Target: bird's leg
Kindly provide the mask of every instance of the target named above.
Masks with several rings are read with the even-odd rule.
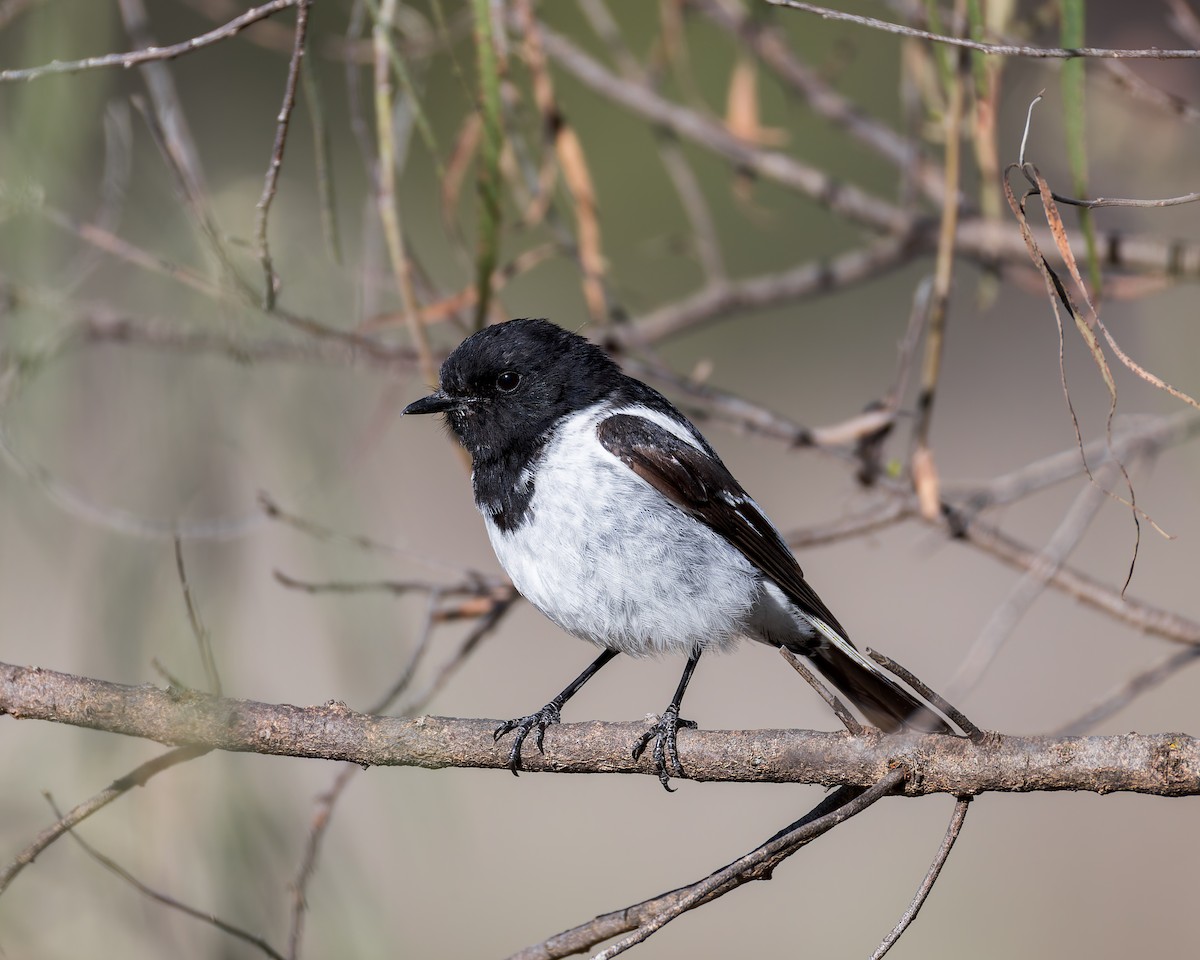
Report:
[[[561,722],[561,707],[581,689],[584,684],[620,651],[605,649],[580,675],[559,694],[534,714],[500,724],[494,732],[494,742],[511,731],[516,730],[508,761],[509,767],[516,776],[521,768],[521,754],[523,745],[530,732],[536,729],[536,742],[539,752],[544,753],[543,743],[546,726]]]
[[[632,756],[635,760],[639,758],[653,739],[654,743],[652,755],[661,783],[666,790],[673,793],[673,788],[669,786],[669,778],[673,773],[677,776],[685,776],[678,757],[676,737],[677,731],[682,728],[694,729],[698,726],[694,721],[680,720],[679,713],[682,699],[702,651],[697,650],[688,660],[676,691],[670,703],[656,724],[643,734],[632,750]]]

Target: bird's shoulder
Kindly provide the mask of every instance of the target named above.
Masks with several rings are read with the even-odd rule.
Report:
[[[617,409],[597,423],[596,434],[599,444],[674,505],[721,536],[779,588],[805,614],[818,617],[844,636],[845,631],[805,579],[796,559],[773,524],[689,422],[675,411],[633,406]]]

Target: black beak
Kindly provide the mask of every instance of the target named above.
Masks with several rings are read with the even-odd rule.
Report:
[[[413,402],[402,411],[401,415],[442,413],[455,408],[458,404],[456,400],[440,391]]]

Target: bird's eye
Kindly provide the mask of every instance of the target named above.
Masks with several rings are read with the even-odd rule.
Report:
[[[496,388],[502,392],[507,393],[514,391],[519,385],[521,381],[521,376],[517,371],[507,370],[500,373],[496,379]]]

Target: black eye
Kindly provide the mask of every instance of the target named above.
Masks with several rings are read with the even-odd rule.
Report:
[[[502,392],[508,393],[514,391],[519,385],[521,381],[521,375],[515,371],[507,370],[500,373],[496,379],[496,388]]]

